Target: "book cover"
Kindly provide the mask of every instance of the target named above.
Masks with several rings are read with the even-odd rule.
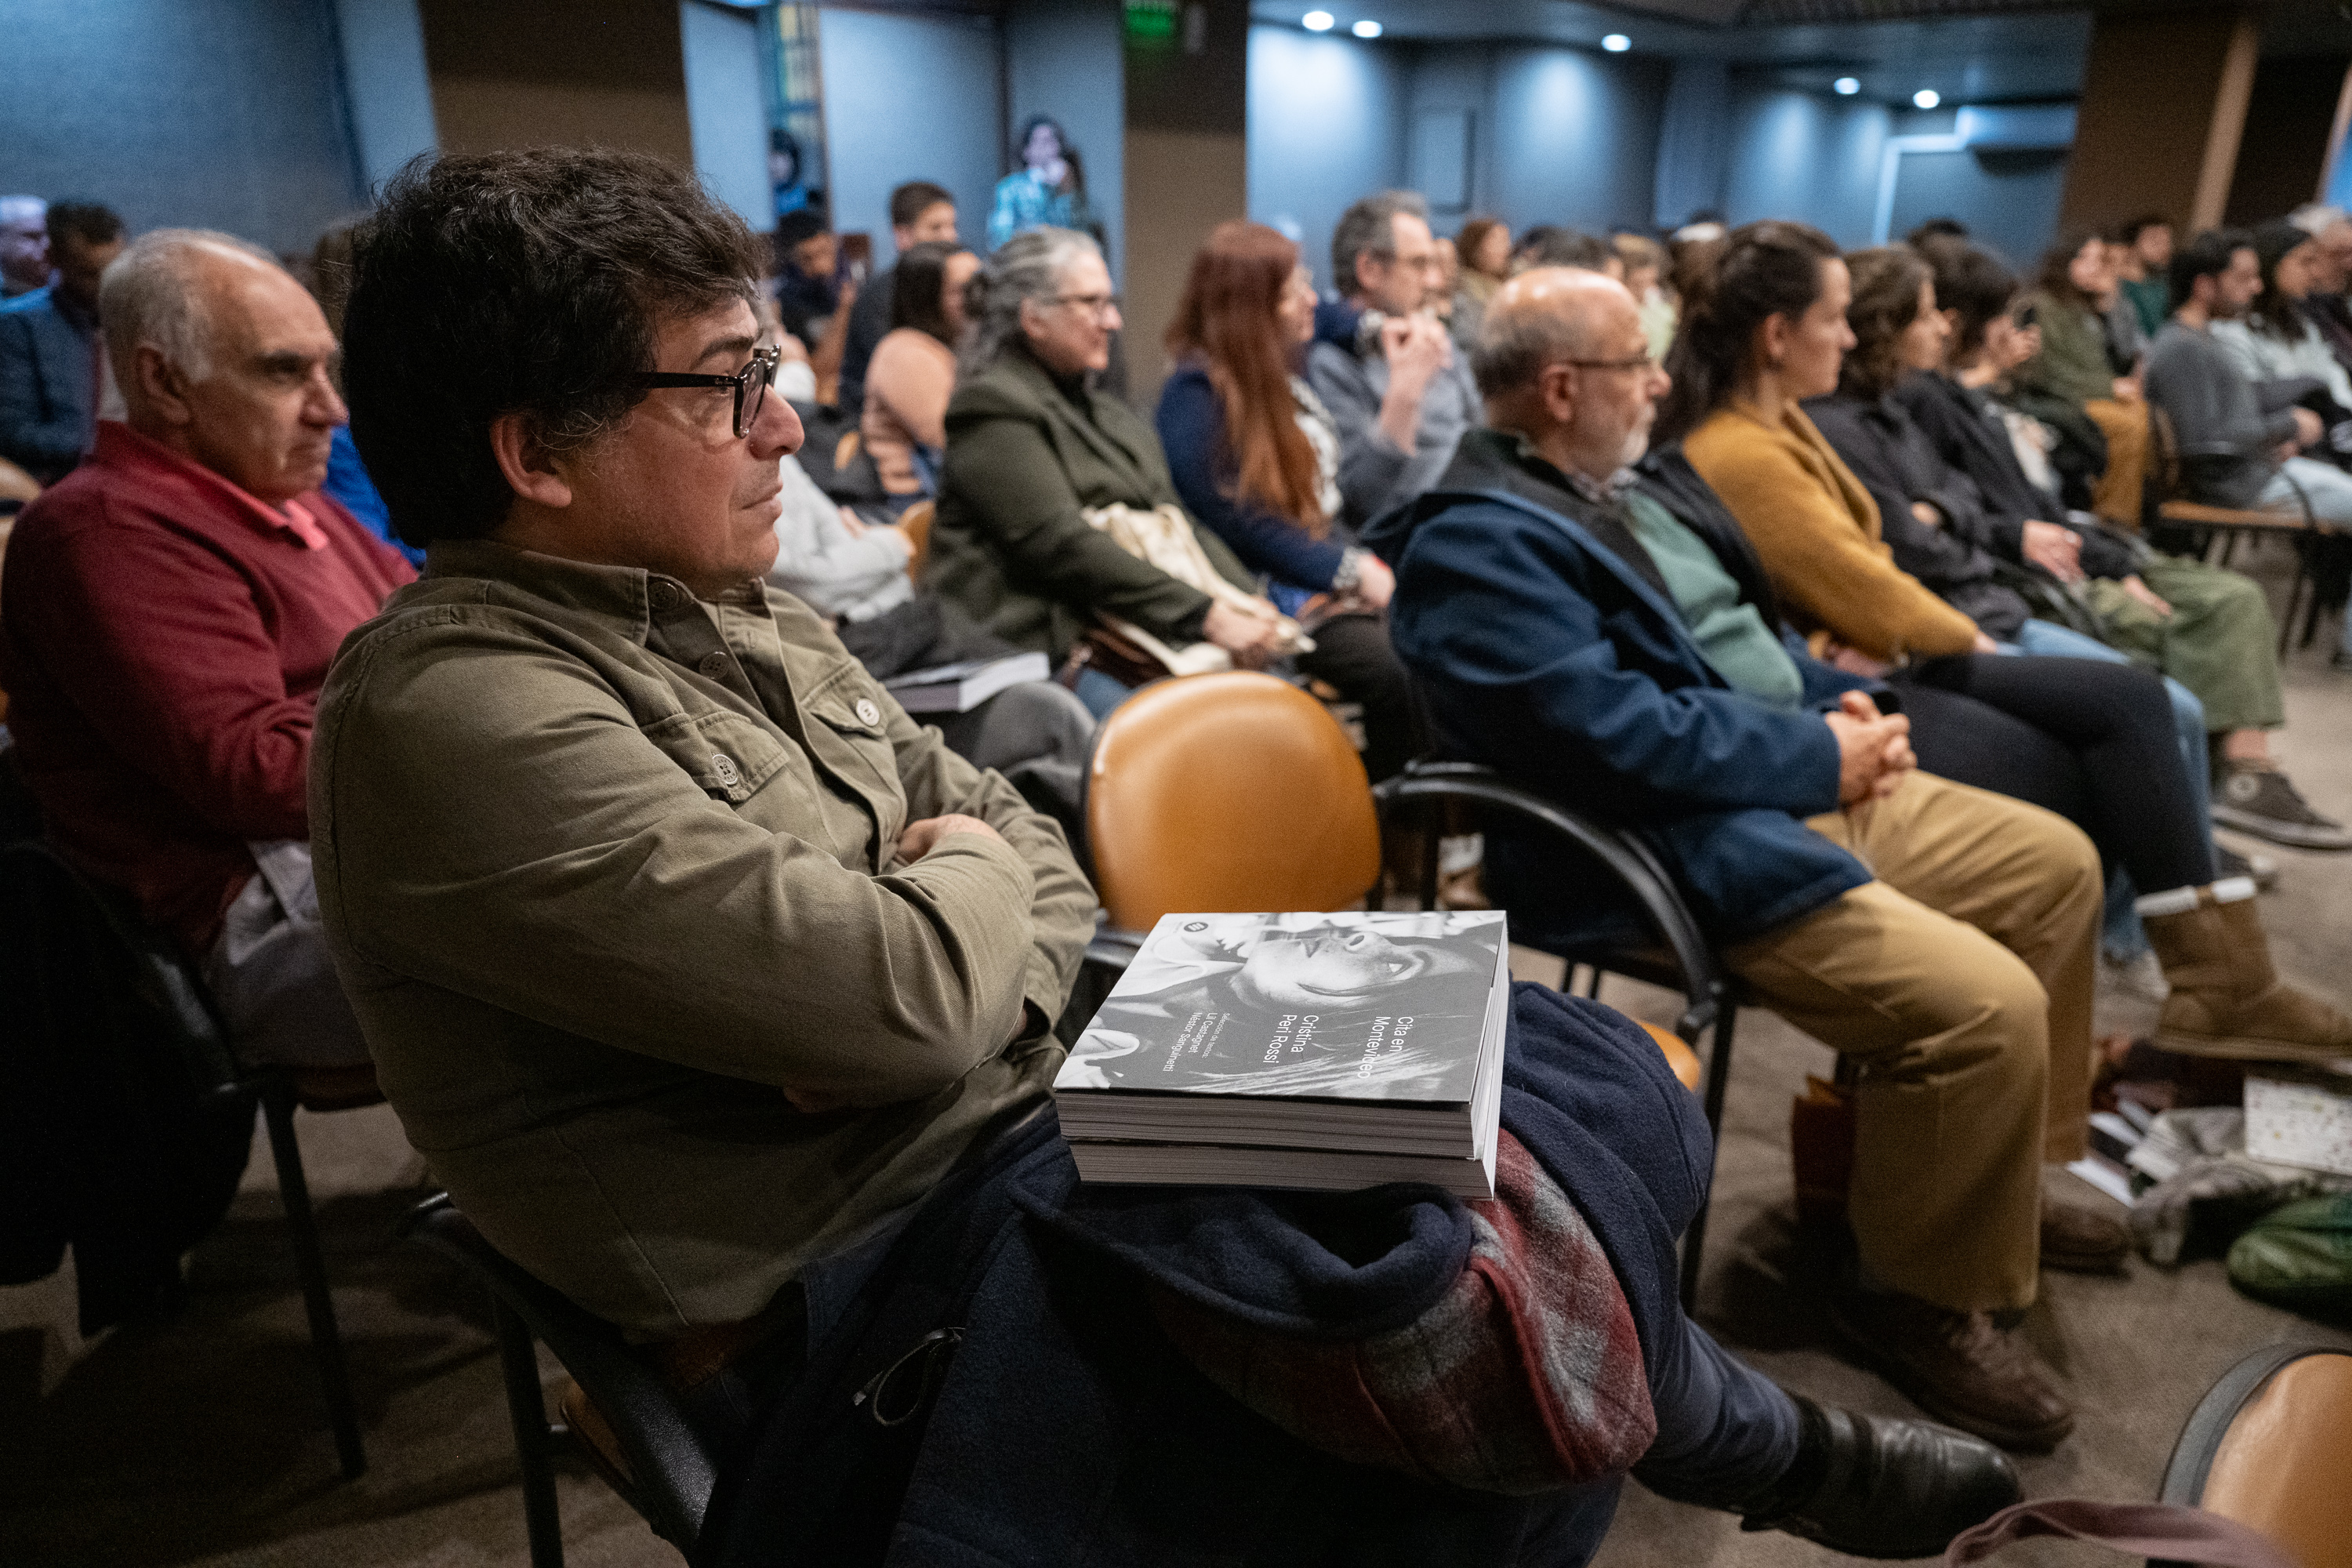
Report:
[[[1171,915],[1159,921],[1055,1079],[1055,1091],[1265,1097],[1467,1108],[1476,1086],[1483,1037],[1508,941],[1500,911],[1373,912]]]
[[[1050,669],[1045,654],[1028,651],[994,658],[976,659],[907,672],[883,682],[908,712],[967,711],[1013,684],[1049,679]]]

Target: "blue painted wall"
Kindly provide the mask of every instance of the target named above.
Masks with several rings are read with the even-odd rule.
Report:
[[[1766,218],[1796,218],[1822,228],[1843,247],[1871,245],[1882,155],[1892,118],[1885,106],[1780,90],[1735,90],[1722,205],[1733,225]]]
[[[997,173],[1002,119],[998,26],[986,17],[895,14],[826,7],[818,19],[826,136],[836,229],[867,231],[874,240],[877,267],[888,266],[894,256],[887,213],[887,195],[896,184],[926,178],[954,193],[961,237],[983,247],[989,198]]]
[[[1014,127],[1034,113],[1055,116],[1083,154],[1091,213],[1106,230],[1114,278],[1123,278],[1126,260],[1124,226],[1126,92],[1121,8],[1099,0],[1007,0],[1003,21],[1010,102],[1008,120]],[[986,210],[980,211],[970,233],[984,243]],[[1012,167],[1010,147],[997,149],[999,174]]]
[[[235,232],[279,252],[308,251],[323,227],[362,205],[364,184],[343,87],[334,13],[329,0],[8,0],[0,21],[0,187],[49,196],[85,195],[115,206],[136,231],[164,226],[201,226]]]
[[[1539,222],[1563,223],[1600,234],[1616,224],[1647,225],[1654,205],[1656,163],[1667,74],[1664,62],[1630,57],[1617,60],[1575,49],[1512,47],[1496,51],[1494,80],[1495,205],[1517,230]]]
[[[772,231],[776,217],[767,168],[768,124],[762,92],[763,64],[757,13],[700,0],[679,0],[679,26],[688,118],[696,169],[712,194],[733,207],[755,230]]]
[[[417,0],[334,0],[352,128],[364,186],[372,193],[409,160],[437,146],[437,132]]]
[[[1300,243],[1304,258],[1322,286],[1331,286],[1329,247],[1332,228],[1348,205],[1363,195],[1401,184],[1405,179],[1407,85],[1402,58],[1395,48],[1276,26],[1252,26],[1248,42],[1247,200],[1250,217],[1282,230]]]

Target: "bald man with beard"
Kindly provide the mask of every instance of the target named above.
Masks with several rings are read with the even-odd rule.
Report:
[[[1993,1317],[2031,1304],[2042,1264],[2113,1258],[2126,1239],[2113,1220],[2042,1198],[2042,1164],[2081,1153],[2088,1109],[2093,942],[2102,900],[2098,857],[2082,832],[2049,812],[1917,772],[1904,716],[1880,711],[1885,689],[1812,659],[1788,632],[1735,521],[1676,450],[1644,458],[1654,406],[1670,384],[1649,353],[1634,299],[1612,279],[1546,268],[1516,279],[1491,304],[1473,361],[1490,425],[1467,436],[1433,494],[1379,521],[1364,538],[1398,572],[1391,630],[1400,656],[1423,682],[1440,752],[1489,765],[1639,832],[1658,850],[1704,927],[1759,1001],[1861,1066],[1850,1212],[1857,1255],[1832,1299],[1832,1320],[1854,1348],[1934,1415],[2009,1447],[2046,1452],[2072,1430],[2073,1413],[2046,1373]],[[1543,843],[1499,829],[1488,833],[1488,886],[1522,939],[1556,949],[1595,938],[1640,938],[1633,918]]]

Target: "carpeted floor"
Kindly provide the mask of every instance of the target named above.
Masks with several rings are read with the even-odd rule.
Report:
[[[172,1325],[83,1342],[74,1333],[71,1274],[0,1293],[0,1568],[145,1568],[171,1563],[246,1568],[519,1568],[528,1561],[498,1364],[481,1302],[436,1258],[391,1239],[392,1227],[425,1177],[386,1108],[299,1119],[366,1432],[371,1470],[356,1484],[338,1479],[265,1147],[259,1146],[227,1223],[193,1256],[194,1306]],[[2167,1273],[2136,1262],[2123,1279],[2053,1276],[2023,1331],[2064,1380],[2082,1413],[2080,1430],[2057,1454],[2022,1465],[2032,1494],[2148,1499],[2182,1420],[2216,1375],[2250,1350],[2286,1339],[2352,1345],[2352,1337],[2239,1297],[2210,1258]],[[1906,1414],[1905,1400],[1829,1350],[1805,1279],[1791,1273],[1786,1133],[1790,1102],[1805,1072],[1826,1070],[1830,1053],[1768,1015],[1743,1015],[1721,1151],[1701,1317],[1713,1331],[1790,1387],[1863,1409]],[[2341,1005],[2352,1005],[2352,858],[2279,851],[2286,879],[2263,904],[2283,969]],[[1697,1563],[1781,1566],[1840,1560],[1781,1535],[1741,1535],[1734,1520],[1662,1502],[1631,1486],[1601,1562],[1607,1568]],[[2330,672],[2319,649],[2291,664],[2286,761],[2320,809],[2352,816],[2352,675]],[[563,1478],[562,1501],[569,1561],[582,1568],[632,1568],[679,1561],[585,1472]],[[2002,1559],[2021,1564],[2116,1563],[2105,1553],[2036,1542]],[[1664,994],[1612,980],[1603,998],[1654,1019],[1669,1016]],[[2102,1030],[2145,1026],[2150,1006],[2116,993],[2102,995]],[[1558,963],[1530,954],[1523,974],[1552,981]]]

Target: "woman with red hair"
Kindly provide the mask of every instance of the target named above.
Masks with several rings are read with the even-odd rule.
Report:
[[[1339,521],[1339,436],[1332,418],[1297,371],[1313,330],[1316,293],[1295,243],[1265,226],[1233,220],[1218,226],[1196,257],[1166,342],[1176,366],[1164,384],[1155,420],[1175,484],[1187,509],[1262,578],[1275,605],[1307,626],[1317,645],[1297,665],[1362,707],[1367,771],[1376,782],[1400,770],[1420,748],[1420,726],[1407,675],[1389,645],[1385,609],[1394,581],[1385,564],[1360,547]]]

